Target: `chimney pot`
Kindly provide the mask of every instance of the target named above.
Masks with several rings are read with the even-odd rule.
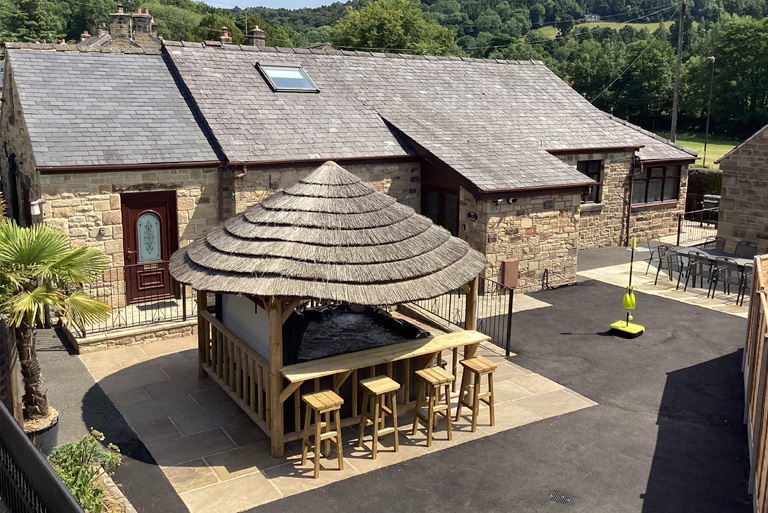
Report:
[[[123,5],[120,3],[119,2],[117,6],[118,8],[117,13],[120,14],[122,14],[124,12],[123,9]]]
[[[66,39],[62,38],[60,41],[60,44],[66,44]]]

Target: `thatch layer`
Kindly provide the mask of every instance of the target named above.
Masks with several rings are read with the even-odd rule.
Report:
[[[199,290],[226,293],[240,293],[267,296],[289,296],[337,300],[370,305],[393,304],[436,296],[464,285],[484,269],[485,258],[464,242],[392,198],[380,193],[334,163],[328,162],[298,183],[276,194],[211,230],[172,257],[170,267],[174,278]]]

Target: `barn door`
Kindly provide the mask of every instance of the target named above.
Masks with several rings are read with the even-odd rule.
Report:
[[[169,273],[168,262],[171,255],[178,247],[175,191],[162,191],[164,192],[126,193],[121,195],[126,293],[128,304],[175,297],[176,285]]]

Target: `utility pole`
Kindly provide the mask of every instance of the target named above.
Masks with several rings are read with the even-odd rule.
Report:
[[[708,140],[709,127],[711,107],[712,92],[715,67],[715,60],[716,60],[714,56],[709,56],[708,59],[711,63],[711,77],[709,91],[709,96],[708,101],[706,122],[705,135],[703,155],[703,167],[706,167],[706,156]]]
[[[672,117],[670,135],[670,141],[674,143],[676,139],[677,120],[678,116],[680,83],[681,68],[682,52],[684,32],[684,22],[686,3],[685,5],[685,0],[681,0],[678,37],[676,69],[673,100]]]

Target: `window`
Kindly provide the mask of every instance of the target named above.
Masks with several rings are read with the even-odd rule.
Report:
[[[634,178],[632,200],[632,204],[656,203],[666,201],[678,200],[679,195],[680,173],[681,167],[676,165],[669,166],[660,166],[643,168],[642,172]]]
[[[589,188],[589,190],[582,194],[582,203],[596,203],[600,202],[600,186],[602,166],[602,161],[597,160],[593,161],[581,161],[577,162],[577,170],[599,183]]]
[[[265,64],[257,63],[257,68],[267,81],[272,89],[277,92],[287,91],[294,92],[319,92],[319,90],[301,67],[300,65],[284,64]]]

